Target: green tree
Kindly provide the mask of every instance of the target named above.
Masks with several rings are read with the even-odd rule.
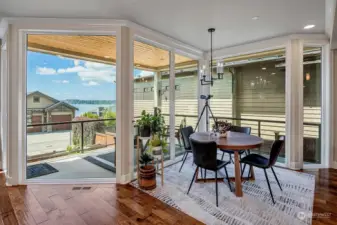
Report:
[[[103,118],[106,119],[116,119],[116,112],[114,112],[110,109],[106,109],[103,114]],[[107,121],[104,121],[105,125],[109,127],[110,126],[115,126],[116,122],[115,120],[111,120]]]
[[[91,118],[94,119],[98,119],[99,118],[98,115],[95,114],[91,112],[86,112],[82,114],[81,113],[81,117]]]

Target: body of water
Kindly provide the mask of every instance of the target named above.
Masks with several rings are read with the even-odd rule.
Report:
[[[97,111],[99,107],[110,108],[114,112],[116,112],[116,105],[114,104],[71,104],[75,107],[79,109],[75,111],[75,116],[80,116],[82,114],[86,112]]]

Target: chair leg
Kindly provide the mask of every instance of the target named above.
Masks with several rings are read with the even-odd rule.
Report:
[[[275,202],[271,188],[267,174],[266,169],[264,169],[264,171],[267,182],[271,197],[274,204],[275,204]]]
[[[234,162],[232,158],[232,156],[233,155],[229,154],[230,158],[230,163],[231,161],[234,165]]]
[[[230,181],[226,167],[225,165],[224,169],[225,169],[226,176],[231,193],[232,191],[232,189]]]
[[[218,186],[217,175],[217,171],[215,171],[215,175],[216,185],[216,205],[218,208]]]
[[[225,153],[226,152],[223,152],[221,160],[223,161],[223,160]]]
[[[277,182],[279,187],[280,187],[281,191],[283,191],[283,190],[277,177],[275,172],[274,171],[273,167],[271,167],[271,169]]]
[[[241,173],[241,177],[242,179],[246,166],[246,165],[245,163]]]
[[[181,170],[187,158],[188,153],[186,151],[183,157],[183,161],[181,166],[179,172],[181,172]]]
[[[197,172],[197,171],[199,167],[197,167],[195,171],[191,182],[188,190],[187,194],[189,194],[192,184],[196,176]]]

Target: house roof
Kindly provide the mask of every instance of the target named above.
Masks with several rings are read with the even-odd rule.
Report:
[[[27,97],[33,95],[39,95],[47,98],[56,103],[59,102],[60,102],[60,101],[56,99],[51,97],[51,96],[45,94],[39,91],[32,91],[34,92],[29,92],[27,95]]]
[[[61,101],[51,97],[51,96],[45,94],[39,91],[32,91],[34,92],[29,92],[27,95],[27,97],[33,95],[39,95],[49,99],[54,102],[54,103],[44,108],[44,109],[48,111],[53,109],[60,105],[63,105],[67,107],[68,108],[75,109],[73,110],[77,110],[79,109],[75,107],[70,104],[63,101]]]
[[[68,108],[75,109],[73,110],[77,110],[79,109],[63,101],[60,101],[56,103],[45,108],[45,110],[46,110],[48,111],[53,109],[61,105],[63,105],[67,107]]]

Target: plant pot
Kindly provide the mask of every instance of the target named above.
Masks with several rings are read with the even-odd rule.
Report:
[[[161,159],[162,155],[162,146],[156,146],[158,147],[153,147],[152,149],[152,153],[153,157],[157,159]]]
[[[139,170],[139,178],[138,183],[139,181],[139,187],[145,190],[151,190],[155,188],[156,188],[156,172],[155,167],[151,165],[146,165],[148,166],[141,166]]]
[[[151,129],[150,126],[144,126],[140,128],[140,136],[143,137],[150,137],[151,133]]]

